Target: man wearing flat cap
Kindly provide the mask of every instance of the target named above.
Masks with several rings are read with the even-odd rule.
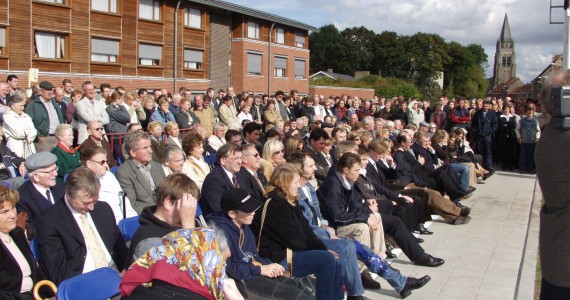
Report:
[[[40,90],[39,95],[26,107],[25,112],[31,117],[35,127],[38,132],[35,144],[35,148],[37,152],[50,151],[57,145],[57,140],[55,136],[55,132],[58,125],[64,123],[64,116],[54,98],[54,92],[55,86],[51,83],[47,81],[43,81],[39,84]]]
[[[18,213],[25,211],[28,215],[28,223],[32,227],[32,231],[36,233],[35,222],[35,218],[55,203],[62,200],[65,194],[63,182],[56,183],[57,171],[58,169],[56,165],[57,158],[54,154],[47,152],[37,152],[27,158],[24,164],[29,174],[29,180],[22,185],[18,190],[20,194],[20,200],[16,205]]]

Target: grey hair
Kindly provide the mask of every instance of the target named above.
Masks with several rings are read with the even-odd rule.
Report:
[[[362,121],[365,125],[366,124],[370,122],[374,122],[374,118],[371,116],[367,116],[363,118]]]
[[[214,124],[213,129],[215,131],[216,131],[223,127],[226,128],[226,125],[225,124],[221,122],[218,122]]]
[[[229,248],[228,240],[224,231],[220,228],[215,224],[215,223],[211,222],[207,224],[208,225],[206,226],[215,231],[217,240],[218,240],[218,244],[220,249],[220,252],[223,253],[227,250],[231,251]]]
[[[170,160],[173,153],[181,153],[184,157],[184,151],[180,148],[178,146],[172,145],[167,145],[163,150],[163,156],[162,154],[163,162],[169,161]]]
[[[136,131],[126,135],[125,142],[125,151],[130,154],[130,150],[135,150],[140,140],[146,140],[150,139],[150,137],[147,132],[140,131]]]

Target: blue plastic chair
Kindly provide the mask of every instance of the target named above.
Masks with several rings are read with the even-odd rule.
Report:
[[[38,262],[39,262],[41,258],[38,246],[37,241],[38,240],[34,239],[30,242],[30,248],[33,255],[37,263]]]
[[[197,205],[196,214],[196,219],[197,219],[200,226],[202,227],[206,227],[207,225],[207,224],[204,218],[202,210],[199,204]]]
[[[67,279],[60,283],[57,290],[56,298],[59,300],[75,300],[80,299],[103,300],[110,298],[120,293],[119,288],[121,279],[118,273],[114,270],[110,268],[100,268],[93,271]]]
[[[119,167],[117,166],[112,167],[110,168],[110,172],[115,175],[116,175],[117,172]]]
[[[64,180],[63,178],[64,182],[66,182],[67,178],[69,175],[69,173],[66,173],[64,176]]]
[[[0,184],[1,185],[5,186],[11,189],[12,189],[12,185],[8,182],[4,181],[1,181]]]
[[[139,220],[139,216],[134,216],[136,217],[132,217],[124,219],[119,222],[118,226],[125,240],[126,241],[130,241],[139,227],[140,225]]]

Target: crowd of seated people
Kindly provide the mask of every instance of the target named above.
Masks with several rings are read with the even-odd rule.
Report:
[[[380,275],[403,299],[429,282],[430,276],[415,278],[401,274],[389,260],[396,257],[397,246],[413,264],[435,268],[445,263],[444,258],[433,257],[420,246],[426,235],[436,234],[425,225],[436,214],[453,226],[469,223],[471,209],[462,203],[495,172],[493,164],[499,165],[506,171],[535,172],[533,149],[547,120],[534,101],[519,102],[511,99],[475,100],[439,98],[432,108],[428,100],[376,97],[369,99],[347,96],[302,95],[296,90],[269,95],[237,94],[232,87],[193,96],[185,87],[174,93],[164,89],[131,91],[101,83],[99,96],[94,83],[86,81],[76,90],[68,79],[60,87],[43,80],[29,98],[17,85],[1,84],[7,94],[2,129],[6,139],[0,146],[3,161],[0,177],[5,187],[0,187],[0,250],[12,254],[2,257],[1,273],[13,279],[1,279],[0,295],[18,299],[30,299],[32,286],[44,277],[56,283],[102,267],[112,268],[122,275],[121,295],[130,299],[160,298],[165,291],[188,297],[242,299],[247,296],[258,299],[338,299],[365,299],[364,290],[382,288],[370,273]],[[127,244],[118,227],[120,221],[135,217],[141,225]],[[201,209],[211,229],[197,228],[195,217]],[[41,258],[35,261],[27,244],[33,240]],[[180,247],[187,249],[182,253],[156,253]],[[188,266],[171,266],[173,260],[186,260]],[[210,261],[195,261],[206,254],[212,255]],[[189,272],[188,278],[174,271]]]

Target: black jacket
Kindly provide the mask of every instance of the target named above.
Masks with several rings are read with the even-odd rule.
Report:
[[[221,165],[211,171],[206,177],[203,184],[202,195],[201,194],[200,204],[203,211],[204,215],[219,211],[223,211],[221,208],[221,199],[224,192],[235,187]],[[246,186],[246,184],[241,174],[239,172],[234,175],[236,175],[239,187]]]
[[[16,204],[18,213],[23,212],[27,212],[28,216],[27,223],[32,227],[32,231],[36,234],[36,218],[42,213],[52,206],[52,203],[47,200],[46,195],[43,195],[36,189],[31,180],[27,180],[18,190],[20,194],[20,199]],[[65,184],[58,181],[55,186],[50,188],[51,194],[55,204],[63,200],[65,193]]]
[[[322,243],[312,230],[308,222],[304,217],[299,205],[294,206],[290,203],[276,191],[271,191],[267,197],[272,199],[267,208],[267,212],[260,243],[259,256],[269,258],[272,262],[281,263],[286,255],[286,249],[289,248],[294,251],[321,250],[327,250],[326,246]]]
[[[347,189],[341,179],[342,175],[338,172],[334,172],[318,187],[317,194],[324,218],[329,221],[332,227],[343,226],[356,223],[366,223],[369,217],[372,212],[365,202],[366,202],[358,192],[356,192],[354,186],[349,189]]]
[[[66,279],[82,274],[87,250],[84,238],[80,229],[65,201],[58,201],[37,218],[37,241],[43,264],[47,277],[52,281],[57,284]],[[120,272],[125,268],[125,264],[128,252],[124,239],[116,223],[112,209],[106,202],[98,201],[90,214],[96,229]]]

